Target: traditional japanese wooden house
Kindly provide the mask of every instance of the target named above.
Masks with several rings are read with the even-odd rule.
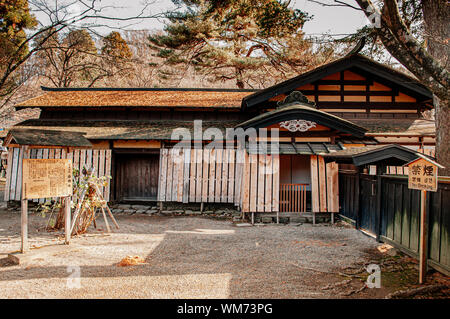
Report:
[[[36,129],[43,131],[82,132],[92,145],[90,150],[74,150],[67,152],[77,167],[85,165],[92,166],[98,173],[112,176],[110,187],[105,190],[105,197],[111,201],[148,201],[194,203],[232,203],[245,212],[339,212],[338,166],[332,157],[324,156],[353,147],[380,144],[380,136],[388,138],[381,143],[392,143],[389,134],[397,134],[394,138],[403,145],[419,147],[435,143],[433,134],[408,133],[408,128],[421,118],[422,111],[432,109],[431,93],[413,78],[357,54],[353,54],[264,90],[151,88],[43,88],[43,95],[16,105],[16,109],[41,108],[40,118],[19,123],[13,130]],[[8,165],[6,200],[20,200],[20,192],[13,190],[14,166]],[[64,155],[57,149],[32,151],[31,157],[57,158]],[[21,155],[13,140],[8,144],[11,164],[19,160]]]

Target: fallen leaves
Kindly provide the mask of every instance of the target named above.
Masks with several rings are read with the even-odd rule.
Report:
[[[121,260],[118,264],[118,266],[123,267],[128,266],[132,266],[145,263],[145,261],[142,257],[138,256],[127,256]]]

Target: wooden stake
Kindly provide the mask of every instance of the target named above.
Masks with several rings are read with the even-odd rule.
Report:
[[[29,250],[28,237],[28,202],[26,199],[22,199],[21,202],[21,253],[25,253]]]
[[[117,229],[119,229],[119,226],[117,222],[109,208],[107,204],[105,204],[105,207],[108,213],[111,218]]]
[[[69,244],[71,236],[71,210],[70,203],[71,201],[70,196],[68,196],[64,198],[64,202],[65,222],[65,244]]]
[[[111,233],[111,230],[109,224],[107,220],[106,215],[104,211],[104,209],[102,206],[101,209],[105,223],[108,233]]]
[[[427,224],[426,201],[426,197],[427,193],[425,190],[421,190],[421,208],[420,231],[420,236],[419,259],[419,284],[423,284],[425,281],[427,270],[427,255],[428,249],[427,232],[427,228],[428,222]]]
[[[112,213],[110,210],[97,185],[93,185],[99,197],[105,204],[104,204],[107,211],[112,220],[118,230],[119,228],[119,226]],[[103,208],[102,206],[102,210],[103,212]]]
[[[254,212],[252,212],[251,218],[251,222],[253,226],[254,224]]]

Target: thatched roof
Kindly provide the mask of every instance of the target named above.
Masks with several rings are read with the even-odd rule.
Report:
[[[13,129],[32,129],[44,131],[55,130],[69,132],[82,132],[87,139],[92,140],[101,140],[124,139],[131,140],[166,140],[170,139],[175,129],[179,128],[186,129],[190,132],[191,136],[194,136],[194,121],[79,121],[75,120],[71,121],[39,120],[28,120],[17,125]],[[217,128],[225,135],[225,129],[234,127],[239,122],[235,121],[202,121],[202,132],[209,128]]]
[[[24,128],[17,128],[10,130],[5,140],[5,145],[14,144],[34,146],[55,146],[78,147],[92,147],[92,145],[83,135],[83,133],[79,132],[33,129]]]
[[[34,107],[38,108],[57,107],[128,107],[153,108],[157,107],[184,108],[240,108],[242,100],[245,96],[251,94],[255,90],[219,89],[168,89],[150,88],[146,89],[134,88],[67,88],[51,89],[42,87],[45,93],[41,95],[23,102],[16,105],[16,109]]]

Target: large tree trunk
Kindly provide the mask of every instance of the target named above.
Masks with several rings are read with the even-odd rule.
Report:
[[[436,132],[436,156],[438,163],[439,163],[446,167],[443,169],[439,169],[439,175],[444,176],[450,176],[450,117],[449,100],[440,100],[434,95],[435,118]]]
[[[422,0],[425,28],[427,48],[428,52],[437,60],[448,69],[448,63],[450,63],[450,52],[448,43],[450,36],[450,6],[446,0]],[[447,87],[447,98],[439,100],[435,95],[434,100],[436,124],[436,157],[438,162],[446,167],[438,171],[440,175],[450,176],[450,122],[449,99],[449,91]]]

